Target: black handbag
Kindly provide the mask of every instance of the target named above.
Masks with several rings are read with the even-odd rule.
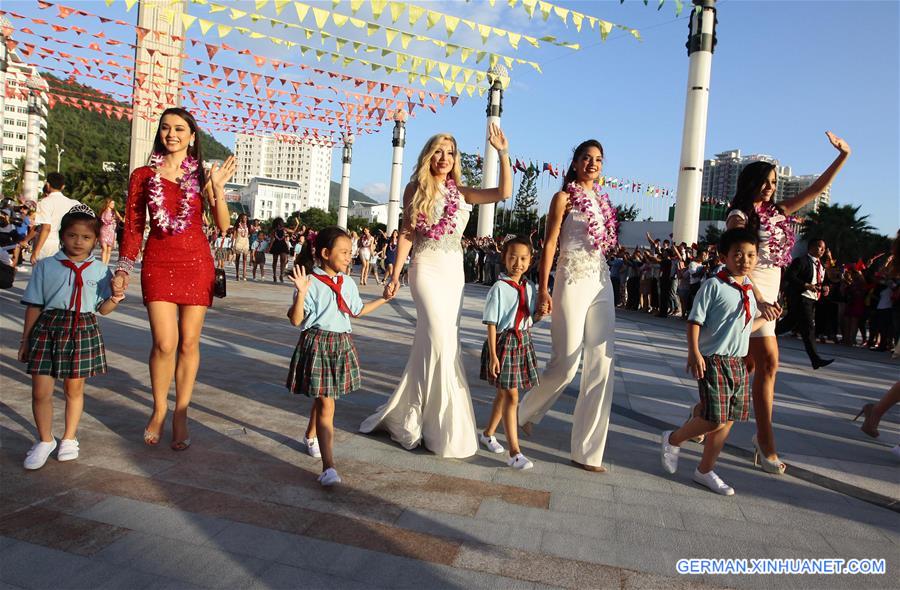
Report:
[[[217,268],[215,271],[214,292],[214,296],[218,298],[222,298],[226,297],[226,274],[224,269]]]

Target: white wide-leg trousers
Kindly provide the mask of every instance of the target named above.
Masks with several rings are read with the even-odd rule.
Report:
[[[580,390],[574,411],[571,439],[571,458],[578,463],[597,467],[601,466],[609,423],[614,384],[613,371],[615,320],[613,295],[610,281],[605,276],[602,282],[593,277],[568,283],[560,275],[554,288],[551,330],[552,356],[541,377],[540,384],[525,395],[519,409],[519,424],[539,423],[577,373],[583,350],[584,356]]]

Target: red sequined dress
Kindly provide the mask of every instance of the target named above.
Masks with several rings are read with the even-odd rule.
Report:
[[[202,209],[202,197],[197,195],[193,204],[189,228],[179,234],[162,230],[151,216],[150,221],[150,231],[144,248],[141,282],[144,305],[151,301],[164,301],[184,305],[196,305],[211,306],[213,297],[215,269],[209,245],[203,230]],[[152,167],[144,166],[134,170],[130,178],[128,199],[126,204],[125,223],[117,269],[132,272],[141,247],[147,217],[150,183],[155,173]],[[173,219],[179,210],[183,194],[180,184],[161,178],[165,207]]]

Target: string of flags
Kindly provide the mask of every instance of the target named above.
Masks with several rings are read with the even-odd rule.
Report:
[[[661,198],[674,198],[674,191],[666,187],[636,179],[607,176],[600,176],[600,184],[608,189],[641,194]],[[559,178],[565,169],[565,165],[551,163],[543,161],[537,162],[510,157],[513,174],[520,173],[539,176],[547,172],[551,178]]]

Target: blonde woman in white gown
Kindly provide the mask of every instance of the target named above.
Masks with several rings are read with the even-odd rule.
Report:
[[[409,271],[410,286],[417,313],[416,329],[409,359],[398,386],[387,402],[361,424],[360,431],[366,433],[385,429],[394,440],[408,450],[422,444],[437,456],[460,458],[473,456],[477,449],[476,428],[472,403],[461,361],[459,342],[459,323],[463,297],[464,273],[461,239],[472,205],[493,203],[509,198],[512,189],[511,170],[508,158],[508,142],[499,127],[491,126],[489,140],[500,155],[500,179],[498,188],[482,189],[460,186],[460,167],[455,139],[450,134],[437,134],[429,140],[418,157],[416,169],[404,193],[404,217],[397,249],[397,261],[403,261],[411,252],[412,260]],[[385,288],[385,294],[397,292],[402,265],[397,263]]]

